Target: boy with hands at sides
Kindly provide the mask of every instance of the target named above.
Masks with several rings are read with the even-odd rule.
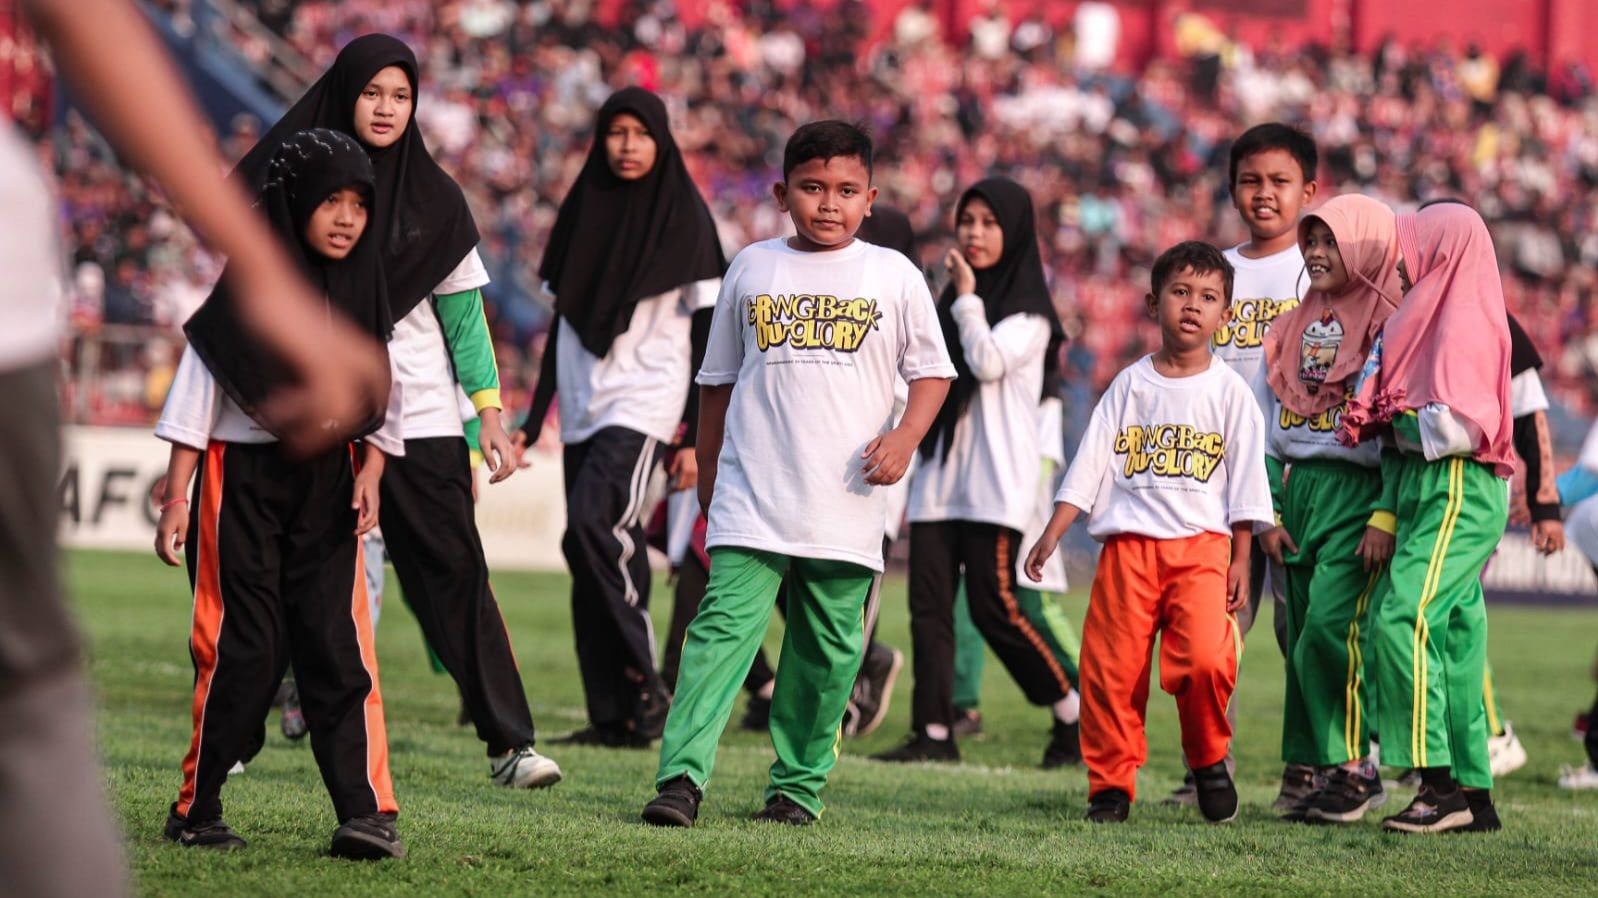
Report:
[[[1200,812],[1213,823],[1236,817],[1238,796],[1225,762],[1233,730],[1225,714],[1234,688],[1241,645],[1236,613],[1248,603],[1252,531],[1273,519],[1264,461],[1264,420],[1248,383],[1210,352],[1211,338],[1231,318],[1232,267],[1217,248],[1190,240],[1165,251],[1155,263],[1147,304],[1161,331],[1161,348],[1120,372],[1102,398],[1058,492],[1053,517],[1026,559],[1026,573],[1035,583],[1062,536],[1080,514],[1089,514],[1088,533],[1103,543],[1083,630],[1081,659],[1081,743],[1090,783],[1089,821],[1126,821],[1147,749],[1144,727],[1151,653],[1156,635],[1160,636],[1161,687],[1176,697],[1186,762],[1194,775]]]
[[[800,127],[785,147],[782,181],[773,186],[778,208],[790,216],[797,235],[755,243],[737,254],[723,282],[698,383],[702,386],[698,442],[699,496],[706,513],[710,574],[705,597],[685,637],[676,694],[663,733],[656,797],[642,810],[646,823],[692,827],[735,699],[767,627],[779,585],[788,578],[788,619],[769,717],[776,760],[757,820],[798,825],[813,823],[823,811],[819,794],[834,763],[839,729],[863,653],[863,607],[875,575],[883,570],[882,539],[888,486],[902,478],[955,377],[925,278],[902,254],[854,239],[874,199],[871,140],[858,126],[823,120]],[[909,382],[909,402],[897,427],[893,424],[895,378]]]

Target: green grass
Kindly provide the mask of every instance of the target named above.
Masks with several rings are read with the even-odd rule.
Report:
[[[867,762],[863,755],[895,744],[907,730],[909,677],[902,677],[888,721],[871,737],[848,744],[826,795],[830,809],[821,825],[801,830],[751,824],[771,757],[763,736],[729,732],[698,829],[668,832],[641,825],[636,815],[653,790],[654,752],[551,748],[567,779],[552,790],[516,793],[490,786],[481,745],[454,722],[458,704],[452,683],[428,671],[415,623],[397,600],[388,603],[378,638],[393,768],[409,860],[358,866],[324,857],[335,821],[306,744],[287,744],[273,729],[265,752],[225,792],[228,820],[252,844],[231,856],[179,849],[158,838],[189,738],[190,668],[186,648],[190,603],[182,574],[144,556],[74,553],[68,560],[80,618],[91,638],[91,670],[100,695],[99,730],[113,802],[125,829],[140,893],[156,895],[506,895],[703,893],[760,895],[1143,894],[1591,894],[1598,875],[1598,794],[1564,794],[1554,786],[1559,764],[1582,756],[1567,734],[1572,711],[1592,700],[1590,669],[1598,612],[1500,608],[1492,610],[1492,650],[1501,698],[1532,758],[1495,792],[1507,830],[1494,836],[1386,837],[1371,823],[1343,829],[1289,827],[1270,814],[1278,763],[1282,665],[1266,626],[1252,634],[1240,691],[1239,779],[1245,807],[1236,824],[1204,826],[1193,812],[1157,804],[1181,774],[1173,703],[1157,689],[1151,701],[1151,751],[1130,825],[1097,828],[1084,823],[1085,774],[1036,770],[1048,726],[990,658],[985,689],[986,736],[963,743],[960,766],[895,767]],[[495,576],[537,722],[546,737],[583,722],[563,575]],[[886,592],[883,637],[908,647],[903,580],[894,579]],[[657,629],[664,634],[668,600],[657,590]],[[1068,609],[1079,622],[1085,603],[1073,597]]]

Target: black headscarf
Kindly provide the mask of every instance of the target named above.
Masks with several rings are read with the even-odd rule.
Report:
[[[1531,339],[1513,314],[1508,314],[1511,349],[1511,376],[1516,376],[1528,370],[1539,369],[1543,366],[1543,360]]]
[[[988,321],[991,326],[1014,314],[1034,314],[1043,317],[1050,327],[1051,335],[1045,357],[1045,384],[1049,383],[1058,370],[1058,351],[1065,337],[1046,282],[1036,231],[1036,219],[1031,197],[1024,187],[1007,177],[993,177],[978,182],[961,194],[955,220],[973,198],[980,198],[992,208],[1003,235],[1004,244],[1000,259],[989,268],[976,270],[975,294],[983,299]],[[946,344],[958,375],[920,448],[924,457],[930,458],[953,439],[954,430],[979,386],[961,349],[959,330],[951,308],[958,297],[952,282],[944,290],[938,302],[938,313]]]
[[[379,245],[370,224],[347,256],[337,262],[320,255],[307,244],[303,234],[313,212],[330,194],[349,187],[362,191],[370,204],[376,188],[372,163],[357,141],[339,131],[311,128],[283,139],[265,168],[266,176],[256,204],[310,283],[323,291],[330,308],[349,318],[356,326],[386,344],[393,330]],[[261,424],[260,405],[279,388],[292,383],[291,373],[280,359],[247,335],[225,273],[210,296],[183,327],[190,344],[226,394]],[[366,435],[383,423],[385,409],[378,408],[352,432],[354,436]]]
[[[909,259],[919,270],[923,266],[917,252],[916,237],[908,216],[902,211],[886,203],[878,202],[872,205],[871,214],[863,220],[855,236],[858,240],[898,251]]]
[[[691,179],[670,130],[666,107],[657,95],[639,87],[627,87],[613,94],[598,111],[592,145],[581,173],[560,207],[539,271],[556,296],[556,312],[571,325],[590,354],[604,358],[617,336],[626,331],[637,302],[677,287],[721,276],[727,267],[711,213]],[[655,164],[643,178],[628,182],[613,174],[607,160],[605,137],[616,115],[629,112],[642,122],[656,143]]]
[[[412,90],[412,115],[400,139],[385,149],[366,148],[376,174],[376,193],[369,226],[380,238],[393,319],[402,319],[457,267],[479,240],[479,233],[460,187],[430,156],[414,118],[420,101],[416,58],[406,43],[386,34],[367,34],[352,41],[343,48],[332,66],[259,141],[238,165],[233,176],[245,179],[249,190],[257,192],[265,181],[268,163],[284,139],[306,128],[328,128],[356,137],[353,109],[363,89],[380,70],[396,65],[406,73]]]

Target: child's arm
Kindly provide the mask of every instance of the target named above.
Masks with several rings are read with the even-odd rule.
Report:
[[[1250,556],[1253,533],[1253,523],[1248,521],[1242,521],[1232,525],[1232,559],[1228,572],[1227,595],[1227,611],[1234,614],[1246,606],[1250,598],[1251,560]]]
[[[374,444],[368,440],[363,445],[360,469],[356,475],[351,507],[359,513],[355,533],[359,537],[369,532],[378,525],[380,499],[379,485],[386,463],[386,455]]]
[[[1382,494],[1372,511],[1365,531],[1356,549],[1356,555],[1362,559],[1364,570],[1371,571],[1387,563],[1394,554],[1396,542],[1396,509],[1399,472],[1402,457],[1399,449],[1383,448],[1381,456]]]
[[[700,405],[700,394],[693,377],[701,368],[708,348],[714,313],[716,296],[710,287],[716,281],[704,281],[683,287],[683,299],[691,310],[689,389],[679,430],[680,438],[672,450],[668,466],[671,490],[685,490],[693,488],[697,485],[697,459],[694,447],[697,440]],[[707,296],[712,301],[707,305],[700,305]]]
[[[1060,540],[1083,510],[1070,503],[1063,501],[1057,501],[1052,515],[1043,533],[1029,551],[1025,563],[1025,570],[1029,578],[1035,582],[1041,582],[1044,566],[1055,551]]]
[[[719,457],[724,437],[725,419],[733,389],[733,384],[700,386],[700,401],[698,434],[694,450],[698,467],[697,487],[701,512],[707,516],[717,476]]]
[[[498,483],[509,477],[517,469],[515,448],[503,427],[499,375],[491,337],[486,320],[480,288],[436,295],[436,307],[458,380],[477,411],[481,425],[477,445],[491,471],[490,483]]]
[[[182,553],[185,545],[190,516],[188,493],[190,483],[198,464],[201,450],[174,442],[171,447],[164,491],[161,497],[161,513],[157,525],[155,548],[157,556],[170,567],[183,565]]]
[[[1554,480],[1551,433],[1545,411],[1539,409],[1515,418],[1513,422],[1513,445],[1525,465],[1525,495],[1530,518],[1533,545],[1541,554],[1550,555],[1564,548],[1565,539],[1557,486]]]
[[[1266,454],[1265,462],[1271,495],[1275,524],[1271,529],[1261,532],[1258,537],[1263,551],[1278,564],[1283,564],[1284,553],[1298,554],[1299,549],[1281,521],[1282,498],[1285,484],[1286,466],[1279,458]]]
[[[874,485],[890,485],[898,482],[908,469],[913,456],[942,406],[950,385],[950,379],[925,377],[909,381],[907,405],[898,425],[888,432],[872,440],[862,452],[866,483]]]

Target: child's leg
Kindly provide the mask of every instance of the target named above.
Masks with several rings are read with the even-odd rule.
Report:
[[[1056,662],[1064,672],[1068,681],[1074,684],[1080,679],[1076,656],[1079,645],[1070,621],[1059,606],[1055,596],[1035,589],[1018,586],[1015,591],[1016,601],[1023,615],[1044,640]]]
[[[1282,730],[1282,758],[1285,763],[1311,765],[1317,764],[1304,697],[1304,678],[1294,660],[1310,601],[1310,588],[1314,573],[1313,563],[1299,564],[1291,563],[1282,566],[1285,580],[1284,613],[1284,632],[1286,648],[1284,656],[1284,696]]]
[[[971,710],[980,707],[981,683],[986,657],[986,645],[971,618],[969,602],[963,576],[959,581],[952,618],[955,644],[952,701],[954,709]]]
[[[1505,732],[1500,709],[1498,705],[1490,660],[1484,664],[1484,675],[1482,687],[1488,731],[1490,736],[1499,736]]]
[[[789,564],[788,557],[730,546],[711,549],[712,564],[705,597],[686,631],[677,691],[664,727],[656,785],[686,774],[701,790],[708,784],[713,769],[717,743],[726,727],[735,700],[768,625],[776,591]]]
[[[1144,726],[1160,590],[1160,575],[1156,558],[1157,540],[1131,534],[1108,538],[1101,551],[1083,630],[1081,662],[1081,749],[1089,774],[1090,795],[1116,788],[1135,798],[1136,774],[1146,758],[1147,748]]]
[[[1443,650],[1447,658],[1448,720],[1454,779],[1466,788],[1491,789],[1493,784],[1488,739],[1494,734],[1490,725],[1488,706],[1484,699],[1488,627],[1481,585],[1478,579],[1456,606],[1449,620]]]
[[[819,794],[838,756],[842,720],[862,658],[864,643],[864,605],[875,575],[865,567],[845,562],[795,558],[789,579],[789,613],[772,702],[770,732],[777,759],[771,768],[767,801],[780,793],[819,817],[823,807]]]
[[[953,724],[952,678],[955,655],[953,605],[959,579],[959,523],[943,522],[911,522],[908,596],[911,619],[913,669],[912,730],[922,734],[930,724],[948,728]]]
[[[282,579],[284,594],[290,597],[286,614],[295,676],[314,754],[340,823],[352,818],[398,811],[389,769],[386,724],[359,540],[353,535],[356,515],[346,502],[354,483],[349,458],[326,457],[301,464],[311,470],[301,483],[306,499],[287,537]]]
[[[1183,539],[1159,541],[1157,554],[1162,611],[1160,638],[1160,677],[1162,689],[1176,698],[1185,758],[1190,769],[1195,771],[1223,761],[1229,753],[1232,729],[1226,713],[1235,685],[1243,641],[1235,618],[1226,611],[1226,588],[1231,549],[1229,536],[1205,533]]]
[[[1017,531],[996,525],[968,522],[960,522],[960,551],[966,574],[965,578],[973,622],[1032,704],[1048,706],[1065,698],[1073,686],[1040,633],[1022,612],[1016,597],[1014,577],[1016,554],[1019,550],[1020,535]]]
[[[197,824],[222,816],[220,792],[229,768],[245,754],[253,736],[259,733],[281,675],[279,659],[285,629],[279,592],[281,522],[268,509],[271,501],[245,501],[262,492],[282,491],[284,485],[273,480],[274,469],[262,463],[266,450],[213,442],[198,468],[187,551],[190,556],[194,602],[190,651],[195,670],[192,710],[195,731],[182,765],[183,777],[175,812]]]
[[[668,688],[675,689],[680,666],[682,645],[689,622],[693,619],[704,596],[708,580],[708,573],[695,551],[689,550],[678,567],[673,597],[673,608],[663,653],[661,675]]]

